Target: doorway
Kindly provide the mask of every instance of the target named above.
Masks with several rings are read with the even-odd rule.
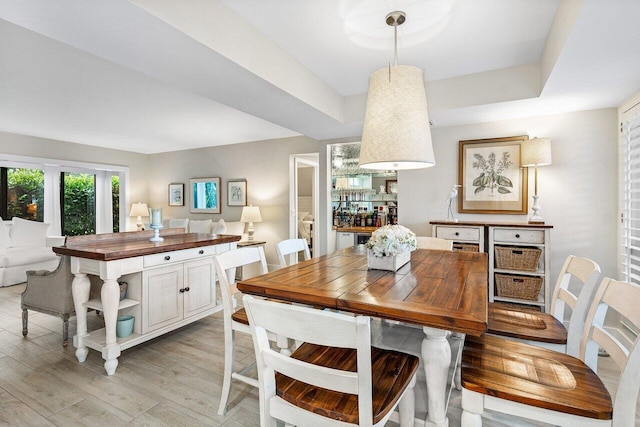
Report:
[[[319,153],[309,153],[305,154],[290,154],[290,207],[289,238],[306,238],[312,257],[317,256],[319,246],[317,221],[319,210]]]

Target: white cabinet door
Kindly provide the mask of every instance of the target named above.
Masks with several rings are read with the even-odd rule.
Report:
[[[142,333],[146,333],[181,320],[184,318],[183,297],[183,283],[184,268],[183,264],[179,264],[148,270],[143,272],[143,304],[142,311],[143,315],[142,324]]]
[[[354,246],[354,233],[348,232],[338,232],[337,235],[337,240],[336,244],[337,250],[340,250],[349,247]]]
[[[208,258],[191,262],[185,263],[184,268],[184,317],[186,318],[199,313],[215,306],[216,302],[215,281],[215,270],[212,258]]]

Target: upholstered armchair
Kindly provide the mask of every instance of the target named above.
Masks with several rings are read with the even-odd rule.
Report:
[[[70,257],[61,255],[58,267],[52,271],[39,270],[35,271],[31,270],[26,272],[27,276],[27,285],[21,297],[23,336],[28,335],[28,309],[59,317],[63,320],[62,338],[64,347],[68,346],[69,318],[75,314],[72,293],[72,281],[74,277],[70,269]],[[99,278],[90,277],[92,284],[92,293],[99,292]]]

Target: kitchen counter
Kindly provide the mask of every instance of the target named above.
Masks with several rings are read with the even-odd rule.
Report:
[[[332,226],[332,229],[341,232],[363,233],[371,233],[378,229],[378,227],[370,226],[364,226],[366,227],[358,226],[349,227],[337,226]]]

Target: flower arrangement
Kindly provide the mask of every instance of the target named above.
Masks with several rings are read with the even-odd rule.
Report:
[[[415,250],[417,245],[416,236],[412,231],[405,227],[400,225],[388,225],[379,228],[373,232],[371,237],[365,246],[373,251],[374,256],[379,257],[392,256]]]

